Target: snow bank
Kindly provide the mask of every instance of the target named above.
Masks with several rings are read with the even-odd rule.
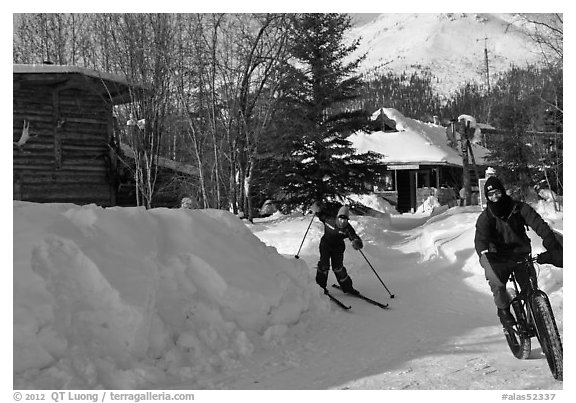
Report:
[[[563,208],[557,209],[558,205],[555,205],[553,200],[548,201],[540,200],[533,206],[535,209],[557,232],[563,234]]]
[[[373,194],[361,195],[351,195],[350,198],[355,201],[367,207],[378,211],[383,213],[390,214],[397,214],[397,209],[382,197],[372,193]]]
[[[409,236],[405,241],[394,248],[406,253],[420,253],[420,263],[435,259],[447,259],[450,263],[463,264],[462,270],[470,275],[465,281],[478,291],[491,294],[484,275],[484,270],[480,265],[474,246],[475,223],[481,210],[479,206],[455,207],[448,210],[431,218],[422,225],[408,232]],[[550,265],[538,265],[537,268],[539,285],[550,297],[560,327],[562,323],[563,301],[563,269]],[[536,210],[543,210],[549,212],[544,217],[552,228],[557,231],[563,220],[562,213],[552,214],[549,207],[539,205]],[[531,240],[533,256],[543,251],[542,241],[534,231],[529,230],[528,234]]]
[[[409,235],[406,241],[395,247],[405,253],[419,253],[421,257],[420,261],[426,261],[431,259],[443,257],[448,259],[453,262],[457,260],[456,253],[471,255],[475,253],[473,249],[474,227],[480,211],[477,206],[463,208],[454,207],[432,217],[421,226],[407,232]]]
[[[164,378],[184,384],[189,388],[210,388],[210,376],[233,366],[256,351],[276,346],[294,336],[294,328],[304,327],[314,310],[324,309],[306,263],[281,257],[274,248],[265,245],[238,219],[230,213],[219,210],[112,208],[66,204],[39,204],[14,201],[14,388],[19,389],[35,388],[52,389],[150,389]]]

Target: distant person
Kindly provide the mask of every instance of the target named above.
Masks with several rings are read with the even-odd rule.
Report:
[[[477,219],[474,243],[478,255],[497,307],[497,314],[503,326],[508,327],[514,325],[515,321],[510,311],[510,299],[506,290],[506,284],[511,273],[522,258],[531,253],[531,247],[530,240],[526,233],[526,225],[532,228],[543,241],[543,245],[547,251],[538,256],[538,263],[549,263],[559,267],[563,267],[563,248],[548,225],[534,209],[524,202],[514,200],[506,194],[506,190],[500,180],[494,176],[487,179],[484,188],[487,199],[487,206]],[[528,280],[527,276],[517,276],[522,290]]]
[[[181,204],[180,208],[183,209],[192,209],[193,207],[193,203],[191,198],[189,197],[185,197],[181,199]]]
[[[486,179],[493,176],[497,176],[496,170],[492,167],[488,167],[485,172],[485,177]]]
[[[315,204],[310,208],[318,217],[324,225],[324,234],[321,239],[319,247],[320,255],[320,259],[317,266],[316,281],[321,288],[326,289],[330,265],[343,292],[351,294],[358,294],[358,291],[354,289],[352,280],[343,264],[345,247],[344,239],[349,238],[352,242],[352,247],[357,250],[362,249],[363,245],[362,241],[349,222],[349,208],[345,206],[340,207],[336,215],[331,214],[328,208],[323,205]]]

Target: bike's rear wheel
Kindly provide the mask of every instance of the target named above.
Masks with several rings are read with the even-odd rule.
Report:
[[[546,357],[550,369],[555,379],[559,380],[563,380],[563,347],[549,300],[546,294],[539,290],[532,294],[530,303],[539,342]]]
[[[529,324],[527,318],[526,311],[525,311],[521,300],[514,299],[512,303],[512,312],[516,320],[516,325],[504,329],[505,336],[510,349],[514,356],[519,359],[526,359],[530,356],[531,348],[531,339],[528,330]]]

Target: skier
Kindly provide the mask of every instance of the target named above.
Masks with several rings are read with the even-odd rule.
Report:
[[[354,289],[352,280],[343,264],[345,246],[344,239],[349,238],[352,242],[352,247],[357,250],[362,249],[363,245],[362,241],[349,222],[349,208],[346,206],[341,206],[336,215],[332,215],[325,206],[319,206],[316,202],[310,209],[315,213],[324,225],[324,234],[321,239],[319,247],[320,253],[320,259],[317,266],[316,281],[321,288],[326,289],[328,276],[331,262],[332,269],[341,288],[345,293],[354,294],[358,294],[358,291]]]
[[[487,207],[477,219],[474,243],[481,265],[485,271],[485,276],[491,289],[497,309],[497,314],[503,326],[508,327],[514,325],[515,321],[510,311],[510,300],[505,286],[511,273],[517,265],[518,257],[525,256],[531,253],[530,240],[526,233],[526,225],[532,228],[543,241],[543,245],[547,251],[538,256],[537,262],[541,264],[550,263],[559,267],[563,266],[562,246],[558,241],[548,225],[535,210],[525,203],[514,200],[506,194],[506,190],[500,180],[493,176],[488,178],[484,186],[484,190],[487,198]],[[520,275],[518,279],[522,288],[528,279]]]

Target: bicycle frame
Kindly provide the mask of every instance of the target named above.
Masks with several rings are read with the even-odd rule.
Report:
[[[536,329],[534,325],[534,320],[531,307],[529,302],[532,294],[538,290],[537,276],[534,266],[535,259],[529,255],[517,262],[517,266],[510,275],[509,279],[514,287],[515,295],[512,299],[511,304],[516,311],[520,307],[527,315],[523,324],[521,319],[518,324],[518,330],[523,333],[522,336],[530,338],[537,336]],[[528,277],[522,280],[523,286],[522,288],[517,277],[520,270],[526,270],[526,272],[521,274]],[[515,304],[520,304],[520,306],[515,306]],[[515,316],[519,316],[517,311]]]

